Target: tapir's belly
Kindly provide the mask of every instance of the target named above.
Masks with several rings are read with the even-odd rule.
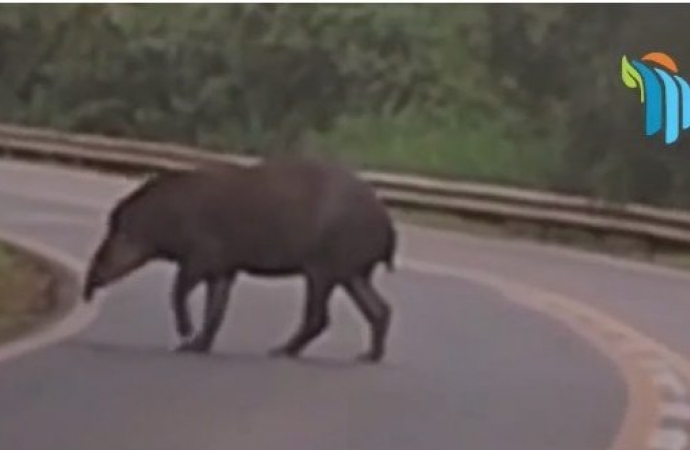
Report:
[[[256,240],[240,243],[233,249],[229,249],[228,254],[231,260],[236,264],[238,269],[252,275],[267,276],[281,276],[295,274],[301,271],[308,264],[307,257],[309,253],[308,243],[297,240],[290,241],[274,237],[263,240]]]
[[[266,277],[276,277],[296,275],[302,272],[302,265],[263,266],[265,265],[248,265],[243,268],[242,271],[250,275]]]

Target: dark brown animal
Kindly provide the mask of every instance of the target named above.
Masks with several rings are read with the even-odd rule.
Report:
[[[329,322],[328,301],[335,287],[342,285],[371,326],[370,348],[359,359],[378,362],[385,354],[385,341],[391,318],[391,308],[372,285],[372,275],[377,264],[383,262],[392,271],[396,242],[396,233],[389,215],[370,187],[345,168],[335,163],[303,158],[277,158],[250,167],[222,166],[162,175],[149,180],[117,203],[109,215],[106,235],[93,256],[84,283],[84,301],[90,301],[96,290],[121,278],[154,259],[176,262],[177,270],[171,296],[177,332],[183,340],[176,350],[208,352],[225,314],[231,287],[237,275],[242,272],[258,276],[304,275],[306,283],[306,299],[301,326],[286,344],[270,352],[275,355],[295,356],[324,330]],[[194,336],[186,298],[197,284],[204,282],[207,292],[203,327]]]

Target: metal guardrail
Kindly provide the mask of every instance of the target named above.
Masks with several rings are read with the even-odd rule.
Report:
[[[360,175],[372,184],[385,202],[394,207],[448,214],[500,223],[525,222],[548,228],[555,226],[577,229],[603,235],[620,234],[641,239],[649,243],[649,248],[681,251],[690,250],[690,213],[638,205],[613,206],[581,197],[476,183],[443,181],[424,177],[364,171]],[[208,152],[200,149],[175,144],[159,143],[64,132],[48,129],[2,124],[0,128],[0,154],[25,160],[50,160],[61,163],[96,167],[100,169],[139,174],[164,170],[185,170],[197,165],[218,163],[251,164],[258,162],[257,158]]]

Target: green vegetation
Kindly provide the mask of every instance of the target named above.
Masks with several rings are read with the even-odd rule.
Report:
[[[425,173],[438,176],[505,183],[663,205],[690,206],[690,152],[687,135],[671,148],[664,147],[660,137],[645,139],[639,93],[627,87],[636,80],[622,80],[621,57],[636,58],[649,51],[666,51],[676,58],[682,75],[690,75],[690,52],[684,34],[690,7],[679,5],[592,4],[320,5],[273,4],[189,5],[0,5],[0,120],[118,136],[179,142],[203,146],[210,150],[265,154],[316,150],[332,153],[362,166]]]

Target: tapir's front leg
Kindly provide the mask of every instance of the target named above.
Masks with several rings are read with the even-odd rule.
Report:
[[[203,327],[191,340],[181,345],[178,349],[181,351],[208,352],[211,347],[223,321],[224,317],[229,301],[230,289],[234,280],[234,275],[229,277],[217,278],[207,281],[207,294]]]
[[[181,265],[177,272],[172,291],[172,308],[175,321],[176,330],[180,338],[184,339],[192,335],[193,331],[193,327],[190,316],[187,299],[189,295],[199,281],[198,277],[193,276],[186,265]]]

